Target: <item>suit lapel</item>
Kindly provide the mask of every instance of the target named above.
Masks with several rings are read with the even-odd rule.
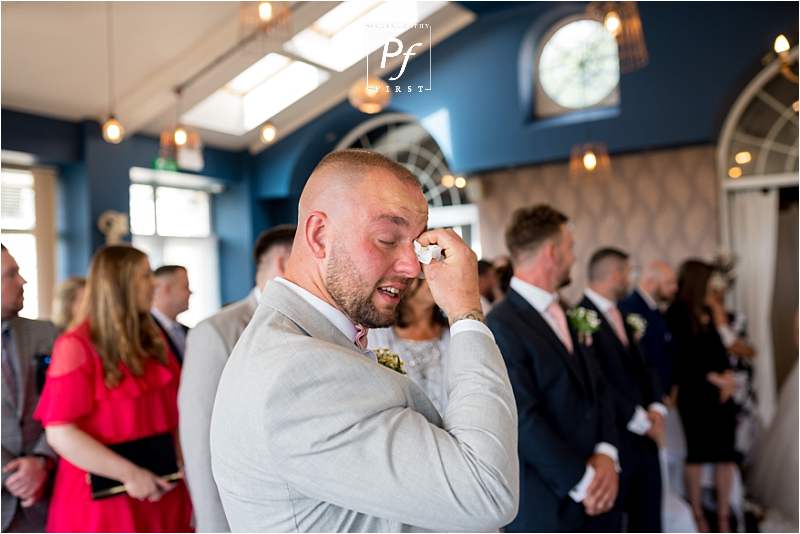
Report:
[[[14,367],[17,390],[16,409],[18,417],[21,419],[25,409],[25,405],[27,390],[29,386],[27,378],[29,376],[31,351],[29,345],[29,336],[26,335],[25,329],[17,318],[11,321],[11,328],[13,332],[13,337],[16,348],[16,355],[17,359],[14,363]]]
[[[637,366],[644,366],[643,356],[638,349],[638,343],[635,334],[625,319],[627,316],[623,314],[623,325],[629,341],[628,347],[625,346],[619,338],[613,328],[604,315],[594,304],[590,299],[585,296],[580,306],[589,308],[597,312],[601,322],[600,328],[609,336],[611,337],[620,356],[622,358]]]
[[[153,320],[156,324],[162,333],[168,345],[170,350],[179,364],[182,364],[181,356],[171,337],[169,333],[153,314],[151,315]]]
[[[599,310],[589,298],[584,296],[583,300],[581,301],[580,306],[596,312],[600,320],[600,324],[599,328],[608,336],[612,339],[618,352],[625,355],[627,349],[617,335],[612,326],[603,312]],[[626,324],[626,334],[628,334]]]
[[[574,359],[578,360],[578,364],[582,366],[584,372],[581,376],[585,377],[587,382],[586,387],[595,399],[597,395],[596,384],[589,369],[589,365],[586,360],[587,356],[584,346],[581,342],[576,331],[570,326],[569,328],[569,332],[572,339],[575,355]]]
[[[577,381],[584,388],[585,392],[589,390],[582,377],[584,376],[580,369],[576,367],[578,355],[569,353],[563,343],[539,312],[518,293],[511,288],[506,297],[515,307],[524,321],[530,325],[536,332],[547,340],[551,346],[560,354],[560,358]],[[573,347],[578,350],[578,346],[573,337]]]
[[[337,327],[293,290],[279,282],[271,281],[265,287],[261,301],[263,305],[274,309],[288,317],[310,336],[316,339],[321,339],[348,348],[361,355],[361,353],[351,340],[340,331]]]

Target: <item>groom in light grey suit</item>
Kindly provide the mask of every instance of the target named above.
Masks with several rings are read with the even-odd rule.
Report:
[[[225,307],[190,330],[188,334],[178,397],[181,448],[183,453],[185,475],[193,506],[196,532],[230,532],[229,526],[224,513],[217,488],[212,476],[209,442],[209,431],[214,400],[222,371],[235,345],[257,308],[261,292],[268,281],[283,274],[290,252],[296,228],[292,225],[280,225],[261,233],[255,243],[253,253],[256,271],[256,285],[246,298]]]
[[[329,154],[311,174],[300,199],[298,228],[284,278],[268,283],[261,304],[230,357],[219,384],[211,426],[212,467],[228,521],[233,531],[484,531],[497,529],[514,519],[518,505],[517,413],[504,362],[480,311],[476,256],[452,230],[427,231],[427,205],[417,180],[405,168],[380,155],[368,151],[348,150]],[[392,325],[398,302],[411,281],[421,273],[414,251],[414,238],[423,245],[436,244],[443,248],[444,259],[422,267],[436,302],[450,317],[451,333],[447,410],[440,415],[422,390],[401,373],[379,364],[366,348],[366,328]]]

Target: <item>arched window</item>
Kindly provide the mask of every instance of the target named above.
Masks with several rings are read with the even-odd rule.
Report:
[[[468,203],[463,189],[442,183],[442,178],[451,173],[443,152],[432,136],[413,117],[402,114],[386,114],[367,121],[348,134],[339,144],[338,148],[362,148],[372,150],[382,154],[405,166],[417,177],[421,184],[429,206],[436,207],[457,205]]]
[[[467,189],[443,182],[446,176],[453,177],[443,152],[437,142],[425,128],[412,116],[399,113],[390,113],[373,118],[358,126],[343,138],[336,149],[353,148],[363,148],[378,152],[402,164],[418,178],[429,207],[428,228],[452,227],[476,253],[480,257],[481,253],[479,215],[477,205],[469,203]]]
[[[619,87],[620,73],[618,51],[616,40],[605,28],[602,23],[583,14],[579,14],[562,19],[547,30],[539,41],[535,73],[535,112],[538,117],[551,117],[581,110],[616,106],[619,102]]]

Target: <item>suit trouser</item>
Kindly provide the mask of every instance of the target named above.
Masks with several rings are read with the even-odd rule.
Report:
[[[35,509],[38,507],[28,508],[22,508],[18,503],[14,517],[7,529],[3,529],[3,532],[45,532],[46,523],[46,516],[42,514],[42,511]]]
[[[619,507],[619,512],[625,516],[625,530],[629,532],[662,532],[662,486],[661,475],[657,445],[649,438],[632,434],[626,430],[620,461],[622,469],[619,494],[615,508]]]

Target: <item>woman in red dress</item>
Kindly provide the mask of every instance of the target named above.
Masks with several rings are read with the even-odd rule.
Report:
[[[184,482],[172,483],[133,463],[106,446],[165,433],[176,435],[178,422],[177,395],[180,369],[149,313],[154,287],[147,255],[128,246],[109,246],[98,252],[92,262],[81,321],[56,341],[46,383],[35,415],[44,425],[48,442],[60,456],[50,505],[47,529],[52,532],[190,532],[191,506]],[[92,500],[88,473],[118,480],[124,484],[127,493],[99,500]]]

